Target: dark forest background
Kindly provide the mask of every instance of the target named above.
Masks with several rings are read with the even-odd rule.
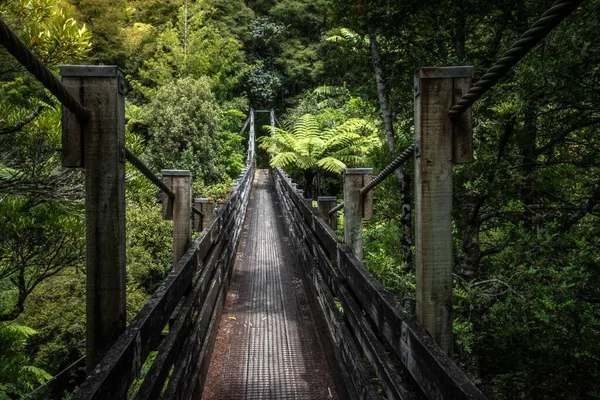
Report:
[[[334,0],[0,0],[0,15],[47,66],[58,73],[58,64],[117,64],[127,75],[127,146],[156,171],[162,168],[192,169],[195,196],[222,198],[243,167],[245,139],[238,135],[250,108],[275,110],[285,133],[301,135],[308,124],[329,135],[351,133],[362,139],[354,144],[361,157],[338,155],[346,166],[374,166],[376,173],[413,140],[413,74],[422,66],[474,65],[477,78],[499,58],[553,2],[544,0],[444,0],[440,1]],[[570,16],[474,106],[475,162],[455,168],[454,184],[455,294],[455,361],[491,399],[569,399],[600,398],[600,43],[600,1],[588,0]],[[83,181],[80,171],[60,168],[61,106],[4,49],[0,49],[0,399],[20,398],[80,358],[85,352],[85,286]],[[404,304],[410,306],[414,291],[410,214],[402,213],[404,203],[410,204],[410,165],[376,189],[375,217],[365,226],[365,265]],[[161,282],[171,267],[170,222],[162,220],[155,188],[135,171],[127,169],[127,223],[128,319],[132,318]],[[297,180],[316,194],[341,196],[341,178],[334,164],[321,163],[310,171],[292,161],[286,169]],[[64,399],[85,377],[76,365],[32,397]],[[268,114],[258,114],[257,126],[268,125]],[[259,153],[259,165],[266,168],[267,156]]]

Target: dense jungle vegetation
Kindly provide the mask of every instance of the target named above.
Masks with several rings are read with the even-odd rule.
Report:
[[[294,155],[301,147],[279,147],[279,160],[310,195],[341,195],[341,170],[345,166],[373,166],[377,172],[413,140],[413,74],[421,66],[474,65],[477,78],[553,3],[548,0],[445,0],[439,1],[325,0],[0,0],[0,15],[47,66],[58,73],[58,64],[117,64],[127,73],[127,145],[157,172],[162,168],[183,168],[193,170],[195,197],[222,197],[243,166],[245,140],[238,134],[249,109],[275,109],[282,126],[277,137],[311,135],[319,138],[345,134],[348,146],[336,152],[314,149],[313,162],[304,166]],[[475,161],[454,170],[455,312],[455,361],[491,399],[600,399],[600,1],[587,0],[474,107]],[[0,399],[20,398],[85,355],[85,231],[82,172],[60,167],[61,107],[4,49],[0,49]],[[410,207],[412,165],[408,165],[376,189],[375,217],[365,225],[365,262],[370,271],[410,309],[415,285]],[[128,319],[132,318],[171,269],[170,222],[162,220],[154,186],[127,166],[127,221]],[[29,398],[64,399],[85,378],[81,363]],[[268,114],[258,114],[257,126],[269,124]],[[268,151],[259,152],[259,166],[266,167]],[[274,148],[276,139],[262,139],[263,148]]]

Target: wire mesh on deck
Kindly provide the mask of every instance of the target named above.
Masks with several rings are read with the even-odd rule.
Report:
[[[330,398],[329,392],[335,397],[332,378],[317,337],[308,302],[297,267],[291,258],[280,214],[274,199],[273,187],[265,170],[259,170],[250,202],[247,223],[224,311],[203,397],[207,399],[309,399]]]

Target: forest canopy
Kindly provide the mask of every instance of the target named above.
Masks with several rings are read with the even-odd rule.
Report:
[[[194,197],[222,198],[244,166],[246,138],[238,134],[250,109],[274,109],[282,127],[271,130],[268,118],[258,114],[256,124],[262,147],[258,155],[258,167],[268,168],[270,152],[309,196],[343,194],[340,170],[347,167],[373,167],[377,173],[414,140],[414,73],[423,66],[473,65],[477,80],[553,3],[546,0],[460,0],[391,2],[380,0],[13,0],[0,2],[0,16],[43,63],[57,75],[60,64],[118,65],[126,75],[126,146],[156,172],[163,168],[192,169]],[[474,163],[454,167],[453,227],[455,361],[490,399],[600,398],[600,34],[600,1],[586,1],[473,106]],[[21,398],[85,355],[85,227],[82,171],[61,168],[61,105],[4,50],[0,47],[0,399]],[[413,167],[408,163],[376,189],[375,214],[364,228],[364,265],[411,313],[415,296],[412,196]],[[131,320],[171,269],[171,222],[162,220],[156,189],[135,170],[127,166],[127,318]],[[77,365],[36,393],[37,398],[65,399],[86,376]]]

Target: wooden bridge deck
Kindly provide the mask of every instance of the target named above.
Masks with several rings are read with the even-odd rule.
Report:
[[[319,340],[299,270],[293,257],[269,170],[257,170],[255,177],[241,243],[238,251],[208,375],[202,399],[322,399],[337,398],[332,377]]]

